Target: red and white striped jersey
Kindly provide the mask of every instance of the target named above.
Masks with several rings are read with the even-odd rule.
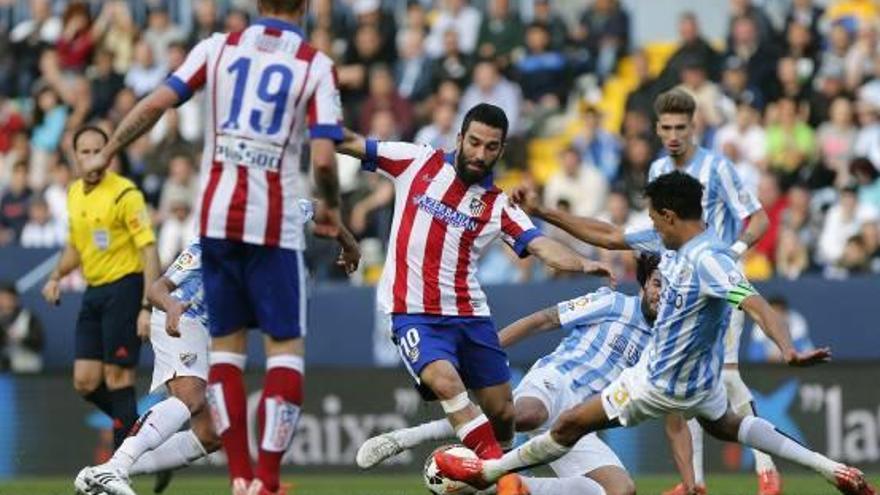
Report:
[[[181,104],[203,87],[207,93],[207,127],[201,167],[202,198],[199,207],[199,228],[202,236],[298,250],[304,249],[303,219],[297,200],[304,190],[300,168],[301,150],[307,137],[342,140],[341,107],[332,60],[306,43],[298,27],[283,21],[268,18],[259,20],[242,32],[214,35],[196,45],[180,68],[165,82],[178,94]]]
[[[379,142],[367,140],[365,157],[362,166],[365,170],[377,171],[390,178],[395,184],[395,201],[393,222],[387,257],[378,289],[379,310],[396,314],[426,314],[450,316],[489,316],[490,312],[485,296],[476,277],[478,260],[492,241],[499,236],[521,256],[527,256],[527,244],[541,234],[526,214],[509,200],[506,194],[494,185],[490,176],[481,183],[468,186],[455,175],[454,156],[426,146],[397,142]]]

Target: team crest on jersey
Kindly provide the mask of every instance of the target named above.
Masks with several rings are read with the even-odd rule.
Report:
[[[481,216],[485,210],[487,204],[477,197],[471,199],[469,206],[469,210],[472,216]]]
[[[743,204],[748,204],[750,199],[750,196],[747,190],[741,190],[738,195],[738,197],[739,201]]]
[[[737,272],[733,271],[728,273],[728,280],[731,285],[737,285],[743,282],[743,278],[741,274]]]
[[[182,364],[187,367],[191,367],[196,363],[197,359],[197,354],[192,352],[183,352],[179,354],[179,358]]]

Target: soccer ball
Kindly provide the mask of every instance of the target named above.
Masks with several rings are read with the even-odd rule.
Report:
[[[478,493],[475,489],[465,483],[448,479],[440,474],[437,466],[434,460],[435,453],[444,451],[460,457],[476,458],[477,456],[469,449],[459,444],[452,444],[439,447],[432,452],[425,462],[423,472],[425,485],[432,494],[439,495],[468,495]]]

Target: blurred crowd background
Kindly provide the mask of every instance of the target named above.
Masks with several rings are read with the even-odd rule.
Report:
[[[698,99],[697,138],[701,146],[723,153],[734,162],[746,188],[755,193],[771,218],[770,230],[745,259],[750,278],[799,277],[809,272],[839,278],[880,271],[880,3],[873,0],[734,0],[718,2],[726,11],[725,26],[710,33],[701,28],[701,12],[675,12],[677,39],[644,41],[633,35],[632,13],[646,2],[608,0],[413,0],[311,0],[304,31],[313,44],[336,61],[347,126],[374,138],[411,140],[453,150],[462,113],[479,101],[491,102],[505,109],[512,125],[507,150],[497,168],[496,181],[503,189],[530,182],[540,187],[546,204],[629,227],[649,225],[641,195],[650,163],[664,153],[653,132],[652,99],[660,92],[680,85]],[[254,0],[116,0],[83,2],[59,0],[0,0],[0,245],[59,247],[66,237],[66,188],[77,176],[70,148],[71,131],[88,122],[112,130],[129,110],[183,61],[189,49],[212,32],[242,30],[256,16]],[[199,190],[198,167],[205,123],[202,95],[162,119],[152,132],[129,147],[113,166],[140,185],[151,207],[162,263],[168,265],[191,237]],[[393,196],[390,182],[359,170],[358,163],[340,158],[345,221],[362,241],[364,264],[352,283],[375,284],[384,260]],[[481,276],[485,283],[507,283],[558,276],[526,260],[520,261],[498,243],[483,259]],[[316,239],[309,245],[309,266],[319,283],[347,280],[333,265],[334,248]],[[545,225],[545,231],[587,255],[613,263],[622,278],[633,277],[632,255],[593,251]]]

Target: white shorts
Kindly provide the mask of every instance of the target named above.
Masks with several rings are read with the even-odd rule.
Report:
[[[160,311],[153,311],[151,318],[151,331],[150,338],[154,354],[153,376],[150,391],[153,392],[162,387],[171,379],[178,376],[192,376],[207,381],[209,365],[208,360],[210,337],[207,329],[196,320],[186,317],[181,317],[179,324],[180,337],[170,337],[165,330],[165,313]]]
[[[745,312],[738,309],[733,309],[728,327],[725,332],[724,339],[724,364],[738,364],[739,351],[745,320]]]
[[[618,419],[624,427],[634,426],[648,419],[663,417],[671,413],[681,413],[687,418],[700,417],[713,421],[723,416],[728,408],[727,393],[720,379],[711,390],[696,393],[693,397],[685,399],[668,396],[650,382],[647,370],[647,360],[643,359],[634,367],[625,369],[618,378],[602,391],[602,404],[609,419]]]
[[[532,368],[523,378],[513,393],[514,405],[518,398],[528,397],[540,400],[548,411],[548,420],[540,427],[527,434],[532,437],[549,429],[562,412],[581,403],[581,399],[568,386],[569,381],[552,367],[546,366],[539,368]],[[612,449],[599,438],[595,432],[581,438],[567,454],[549,464],[558,477],[581,476],[602,467],[614,466],[625,469],[621,462]]]

